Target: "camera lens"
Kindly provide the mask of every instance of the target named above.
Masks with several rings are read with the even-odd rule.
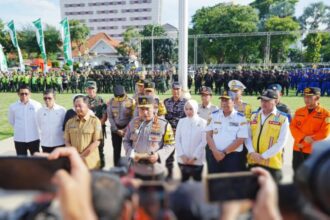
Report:
[[[330,155],[327,156],[327,157],[322,160],[320,164],[318,169],[316,170],[315,181],[315,190],[314,188],[316,200],[318,201],[319,205],[326,213],[330,215]]]

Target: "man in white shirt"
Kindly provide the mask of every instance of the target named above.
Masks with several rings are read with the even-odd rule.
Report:
[[[198,105],[198,113],[197,111],[198,116],[206,120],[208,120],[210,117],[212,112],[216,111],[219,108],[211,103],[212,97],[212,91],[210,87],[203,86],[200,90],[201,99],[202,103]]]
[[[55,97],[56,97],[54,89],[48,89],[43,93],[43,97],[45,104],[45,106],[38,110],[37,115],[37,123],[40,130],[40,141],[43,152],[50,153],[56,148],[65,146],[64,141],[64,133],[62,127],[64,119],[66,112],[65,108],[55,103]]]
[[[235,94],[230,92],[224,91],[220,97],[221,101],[221,109],[218,110],[212,113],[206,129],[207,133],[206,137],[208,145],[207,157],[208,163],[208,169],[209,173],[233,172],[244,171],[246,168],[243,151],[243,143],[248,137],[248,129],[247,122],[243,114],[238,112],[234,108],[234,102]]]
[[[36,115],[37,111],[41,108],[41,104],[34,100],[30,99],[30,88],[25,85],[21,85],[18,91],[19,100],[16,102],[10,105],[8,118],[9,122],[14,128],[14,139],[15,147],[17,155],[27,155],[28,149],[32,156],[35,152],[39,152],[39,133],[37,124],[36,119]]]
[[[261,110],[252,114],[250,125],[250,131],[249,137],[246,141],[246,145],[248,149],[248,163],[250,167],[260,166],[269,171],[274,178],[274,180],[278,182],[281,180],[282,174],[281,170],[283,165],[283,149],[288,139],[289,133],[289,122],[286,114],[277,110],[276,105],[276,99],[279,97],[276,91],[269,89],[264,91],[258,99],[261,99]]]

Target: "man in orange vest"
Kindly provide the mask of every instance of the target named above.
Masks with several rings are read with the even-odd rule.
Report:
[[[295,113],[290,125],[291,132],[294,139],[293,156],[293,169],[296,170],[308,157],[312,152],[312,145],[315,141],[319,141],[324,139],[328,137],[330,133],[330,111],[320,105],[320,88],[314,87],[308,87],[304,89],[304,101],[306,106],[298,109]]]

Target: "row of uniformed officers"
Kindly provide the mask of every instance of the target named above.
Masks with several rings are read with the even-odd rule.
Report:
[[[241,99],[245,86],[238,80],[229,81],[229,91],[224,91],[220,97],[220,104],[219,108],[211,103],[212,91],[208,86],[200,88],[201,104],[197,104],[196,100],[188,100],[182,97],[182,89],[179,83],[172,83],[172,96],[162,101],[155,95],[155,83],[141,80],[136,83],[137,91],[133,98],[128,97],[123,86],[117,85],[114,90],[114,97],[106,104],[97,93],[96,82],[87,82],[86,87],[87,96],[79,95],[74,98],[74,108],[66,112],[64,119],[64,145],[76,147],[90,169],[102,168],[105,164],[103,151],[105,134],[105,121],[109,120],[114,153],[113,157],[114,165],[118,167],[122,147],[130,161],[136,177],[146,180],[155,179],[173,178],[173,171],[175,156],[181,171],[182,181],[186,181],[191,177],[197,181],[201,180],[203,167],[206,158],[208,173],[231,172],[243,171],[255,166],[262,166],[272,174],[276,181],[281,180],[283,161],[283,151],[287,144],[290,132],[294,138],[293,166],[295,170],[312,152],[312,146],[313,142],[324,139],[330,135],[330,111],[320,105],[320,89],[312,87],[304,89],[304,100],[306,106],[297,110],[293,118],[288,107],[280,102],[281,90],[280,85],[271,85],[259,96],[260,106],[257,111],[252,112],[252,107]],[[25,88],[19,90],[20,101],[10,107],[10,121],[14,127],[14,139],[17,152],[25,146],[29,151],[34,140],[25,140],[24,132],[15,130],[15,119],[18,124],[18,110],[27,115],[24,105],[29,104],[29,100],[23,98],[30,92]],[[46,117],[53,109],[46,106],[42,116]],[[41,131],[41,137],[53,136],[49,132]],[[47,99],[52,98],[50,94],[44,93],[44,99],[47,106]],[[35,105],[30,103],[29,109],[35,110]],[[60,146],[42,146],[51,148]],[[47,143],[41,139],[41,144]]]

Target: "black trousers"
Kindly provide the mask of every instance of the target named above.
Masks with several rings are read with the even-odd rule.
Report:
[[[56,148],[65,147],[65,145],[59,145],[61,146],[49,147],[41,146],[43,152],[46,153],[52,153]]]
[[[121,152],[122,141],[123,137],[119,136],[117,133],[113,132],[111,134],[112,139],[113,151],[113,156],[114,166],[118,166],[119,160],[120,160]]]
[[[34,140],[36,141],[28,142],[20,142],[14,141],[16,153],[18,155],[23,155],[27,156],[28,154],[28,150],[30,153],[30,155],[32,155],[36,152],[39,152],[39,148],[40,140]]]
[[[135,174],[135,178],[140,179],[144,181],[162,181],[166,178],[164,178],[164,174],[163,173],[161,174],[149,176],[145,175]]]
[[[302,153],[304,152],[296,151],[294,149],[293,154],[293,169],[296,173],[296,171],[300,166],[310,155],[311,154]]]
[[[179,163],[179,167],[181,172],[181,182],[185,182],[189,180],[191,176],[195,181],[201,181],[202,177],[203,165],[187,165]]]
[[[235,172],[245,171],[247,168],[246,169],[245,157],[244,159],[245,154],[242,152],[233,152],[229,154],[226,155],[224,159],[218,162],[214,157],[211,150],[208,148],[206,148],[207,159],[208,163],[208,173],[210,174],[214,173]]]
[[[169,179],[173,178],[173,173],[174,163],[174,159],[175,149],[166,160],[166,166],[168,171],[167,178],[171,178]]]
[[[260,167],[266,170],[270,173],[274,180],[277,184],[280,183],[280,182],[282,178],[282,171],[277,169],[274,169],[269,167],[258,165],[249,165],[249,169],[253,168],[254,167]]]

